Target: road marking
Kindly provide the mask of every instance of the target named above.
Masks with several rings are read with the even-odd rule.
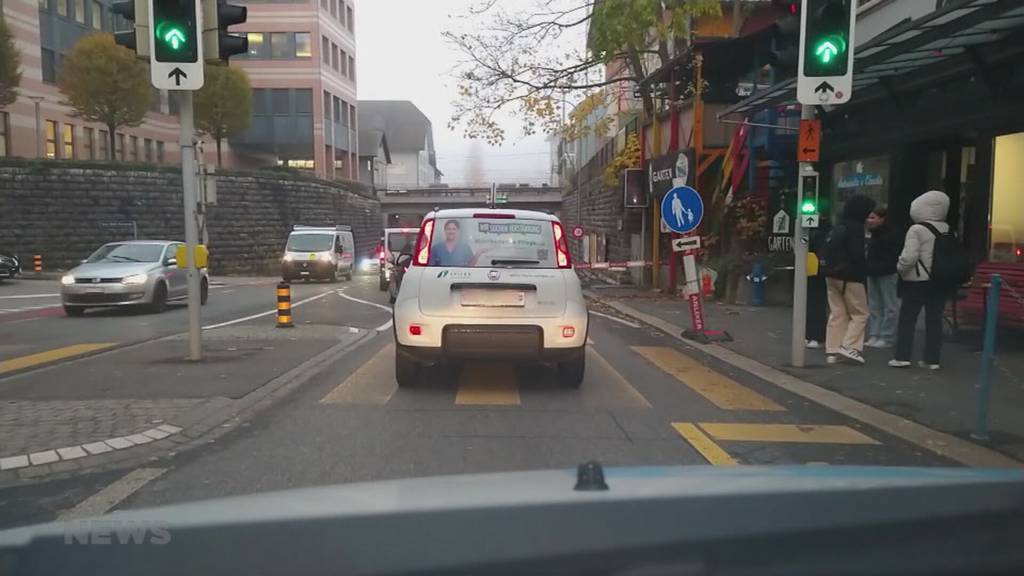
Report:
[[[346,404],[385,405],[397,390],[393,364],[395,347],[393,343],[387,345],[378,352],[320,400],[320,404]]]
[[[99,516],[105,514],[145,485],[163,474],[168,469],[162,468],[138,468],[103,488],[98,492],[70,509],[58,514],[58,520],[72,520]]]
[[[727,410],[786,411],[783,407],[766,397],[717,372],[672,348],[635,346],[631,348],[656,366],[703,396],[717,407]]]
[[[588,347],[587,354],[587,362],[591,364],[581,388],[583,403],[590,407],[612,407],[651,408],[649,401],[605,359],[593,347]],[[599,378],[591,379],[588,375],[602,371],[606,373]]]
[[[673,428],[696,450],[711,464],[717,466],[734,466],[739,465],[739,462],[733,458],[725,451],[693,424],[689,423],[672,423]]]
[[[264,312],[216,324],[205,326],[201,329],[208,330],[229,326],[270,315],[277,314],[277,308]],[[323,298],[332,294],[331,290],[291,304],[293,309],[313,301]]]
[[[349,296],[341,291],[338,291],[337,294],[343,298],[356,302],[375,307],[383,310],[389,313],[393,310],[389,307],[376,303],[356,298]]]
[[[590,314],[604,318],[623,324],[632,328],[641,328],[640,324],[603,313],[592,311],[590,311]]]
[[[850,444],[867,444],[876,445],[881,443],[850,427],[839,425],[817,425],[722,423],[699,423],[700,427],[717,440],[724,441],[771,442],[784,443]]]
[[[0,361],[0,374],[6,373],[60,360],[100,350],[114,346],[117,343],[89,343],[87,344],[78,344],[15,358],[8,360]]]
[[[520,405],[520,396],[518,386],[516,382],[514,366],[507,364],[488,364],[477,362],[473,362],[465,365],[462,370],[459,381],[459,387],[455,400],[455,405]]]
[[[393,320],[389,320],[375,329],[378,332],[380,332],[388,330],[392,327],[393,323]]]
[[[24,299],[45,298],[49,298],[58,297],[61,295],[58,293],[54,293],[52,294],[48,293],[46,294],[40,294],[18,295],[14,295],[0,296],[0,300],[13,299]]]

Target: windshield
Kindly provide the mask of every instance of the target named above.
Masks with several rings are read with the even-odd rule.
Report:
[[[304,234],[290,234],[286,248],[289,252],[313,252],[328,251],[333,248],[334,239],[334,235],[328,234],[302,233]]]
[[[415,247],[415,243],[418,236],[418,232],[392,232],[388,234],[388,250],[393,253],[407,253],[411,254]]]
[[[435,223],[429,266],[488,267],[499,266],[549,268],[555,267],[554,243],[552,227],[550,221],[538,220],[495,218],[449,218],[439,217]]]
[[[118,263],[147,262],[155,262],[159,261],[164,251],[164,246],[155,244],[108,244],[97,250],[87,258],[87,263],[111,262]]]

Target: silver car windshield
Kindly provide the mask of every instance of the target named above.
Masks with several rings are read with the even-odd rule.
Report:
[[[435,223],[429,261],[429,266],[488,267],[506,266],[510,267],[549,268],[556,267],[552,226],[550,221],[500,218],[439,218]]]
[[[333,246],[334,236],[331,234],[294,234],[289,237],[287,245],[287,250],[293,252],[318,252],[331,250]]]
[[[87,263],[112,262],[158,262],[164,250],[164,246],[157,244],[108,244],[99,248],[87,259]]]

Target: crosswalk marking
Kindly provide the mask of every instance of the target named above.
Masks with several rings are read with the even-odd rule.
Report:
[[[520,405],[519,389],[516,380],[514,366],[505,363],[495,365],[480,363],[469,363],[463,367],[459,382],[459,387],[455,400],[456,405]]]
[[[713,438],[720,441],[734,441],[796,443],[847,444],[860,445],[877,445],[879,442],[852,428],[840,425],[765,424],[761,423],[700,423],[699,426]]]
[[[89,343],[87,344],[78,344],[19,357],[4,361],[0,361],[0,374],[11,372],[88,353],[93,352],[114,346],[116,343]]]
[[[733,458],[725,451],[693,424],[689,423],[673,423],[672,425],[679,434],[711,464],[718,466],[734,466],[740,463]]]
[[[397,389],[394,371],[393,360],[395,352],[394,343],[387,345],[378,352],[368,361],[351,374],[340,384],[319,401],[323,404],[332,404],[337,403],[371,405],[384,405],[389,401]]]
[[[656,366],[703,396],[717,407],[728,410],[775,411],[785,411],[785,408],[766,397],[752,390],[671,348],[665,347],[635,346],[631,348]]]

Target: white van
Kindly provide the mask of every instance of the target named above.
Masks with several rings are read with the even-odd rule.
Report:
[[[299,279],[309,280],[316,279],[325,279],[334,283],[342,276],[347,280],[352,280],[354,261],[354,239],[350,226],[339,225],[334,227],[317,227],[296,225],[289,235],[281,265],[283,281],[289,282]]]

